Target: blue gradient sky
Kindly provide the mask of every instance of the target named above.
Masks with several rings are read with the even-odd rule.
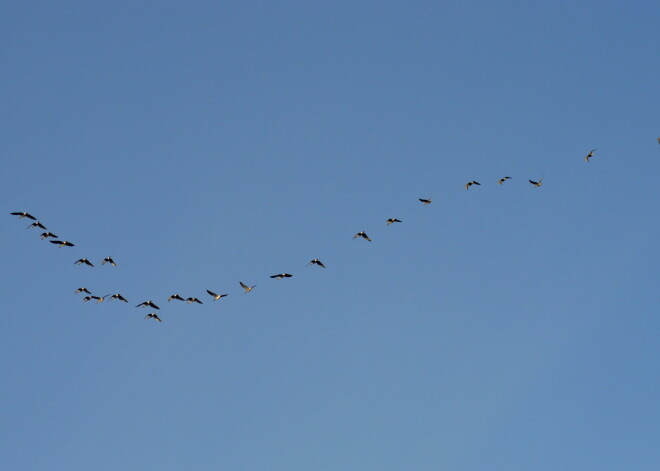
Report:
[[[660,457],[658,274],[660,133],[658,2],[191,2],[25,2],[1,4],[0,147],[4,167],[0,177],[3,316],[0,332],[1,470],[233,469],[308,470],[657,470]],[[76,248],[58,249],[8,212],[28,211]],[[99,295],[120,292],[131,302],[84,303],[73,291],[83,285]],[[161,305],[162,324],[142,319],[148,311],[133,306],[150,298]],[[165,302],[174,292],[203,299],[201,306]],[[72,264],[82,256],[98,264],[93,269]],[[205,289],[230,294],[213,303]],[[291,272],[292,279],[274,281],[268,275]],[[328,269],[304,265],[318,256]],[[363,229],[374,242],[351,239]],[[589,164],[582,159],[591,148],[599,148]],[[238,281],[258,286],[244,295]],[[536,189],[526,181],[543,177],[544,185]],[[462,185],[474,179],[483,185],[465,190]],[[119,266],[99,265],[110,254]],[[434,197],[431,206],[421,206],[419,197]],[[404,223],[385,226],[391,216]]]

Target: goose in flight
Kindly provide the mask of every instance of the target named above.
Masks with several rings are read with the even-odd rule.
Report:
[[[419,201],[423,203],[423,205],[427,205],[431,204],[432,200],[432,198],[425,199],[421,198],[419,198]]]
[[[37,227],[44,230],[48,230],[47,229],[43,224],[38,221],[37,221],[27,226],[26,230],[27,229],[29,229],[33,227]]]
[[[97,296],[90,295],[83,298],[83,302],[87,302],[93,299],[97,300],[97,302],[101,302],[102,300],[102,298]]]
[[[213,297],[214,299],[215,302],[223,297],[227,296],[227,294],[218,294],[207,289],[207,293]]]
[[[145,319],[147,319],[151,318],[159,322],[163,322],[162,321],[156,313],[150,313],[145,316]]]
[[[498,180],[498,184],[502,184],[507,180],[512,178],[508,176],[507,176],[504,177]]]
[[[388,226],[389,225],[390,225],[397,222],[399,223],[403,222],[401,220],[394,218],[390,218],[386,220]]]
[[[195,297],[190,297],[186,299],[186,302],[189,304],[194,302],[199,304],[203,304],[204,303],[197,298]]]
[[[117,293],[115,294],[113,294],[110,298],[110,300],[117,299],[119,300],[127,303],[128,302],[121,294]]]
[[[479,182],[475,181],[470,181],[464,185],[465,189],[468,190],[470,186],[475,185],[476,185],[480,186],[481,184]]]
[[[109,256],[102,261],[102,265],[106,264],[107,263],[111,264],[112,266],[116,266],[116,264],[113,259]]]
[[[157,305],[150,300],[150,301],[143,302],[137,305],[136,307],[151,307],[158,310],[160,309]]]
[[[78,288],[75,292],[75,294],[82,293],[80,292],[85,293],[91,295],[91,293],[87,288],[83,287],[82,288]]]
[[[584,158],[585,161],[588,162],[589,162],[591,157],[593,157],[595,151],[599,149],[592,149]]]
[[[67,246],[68,247],[72,247],[76,245],[68,241],[52,240],[51,239],[50,243],[57,244],[59,248]]]
[[[170,301],[174,299],[175,300],[185,301],[185,299],[178,294],[174,294],[170,296],[167,301],[169,302]]]
[[[19,219],[27,218],[36,221],[36,218],[30,214],[26,212],[12,212],[11,215],[14,215],[19,217]]]
[[[359,237],[361,237],[365,239],[370,242],[371,242],[371,240],[364,231],[362,231],[358,233],[353,237],[355,239]]]
[[[256,285],[250,286],[247,285],[242,282],[239,282],[240,286],[244,289],[244,293],[246,294],[250,292]]]
[[[82,258],[73,263],[79,265],[83,264],[87,265],[91,267],[95,267],[94,266],[89,260],[85,258]]]
[[[324,264],[318,259],[314,259],[307,263],[307,266],[311,264],[314,264],[319,266],[323,268],[326,268]]]
[[[543,178],[542,178],[537,182],[538,181],[529,180],[530,183],[536,187],[538,187],[542,186],[542,182]]]
[[[294,276],[288,273],[281,273],[283,274],[278,274],[270,276],[270,278],[276,279],[279,280],[285,278],[289,278]]]
[[[40,235],[40,236],[42,240],[47,238],[49,237],[53,238],[57,238],[58,236],[50,232],[45,232]]]

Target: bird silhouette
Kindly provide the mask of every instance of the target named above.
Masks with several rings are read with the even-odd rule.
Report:
[[[68,241],[52,240],[49,242],[58,245],[58,248],[65,247],[72,247],[76,245]]]
[[[223,297],[227,296],[227,294],[218,294],[209,290],[206,292],[214,298],[214,301],[216,301],[222,298]]]
[[[102,298],[97,296],[90,295],[83,298],[83,302],[87,302],[93,299],[97,300],[97,302],[101,302],[99,301],[103,299]]]
[[[163,322],[162,321],[156,313],[150,313],[145,316],[145,319],[147,319],[151,318],[159,322]]]
[[[593,157],[595,151],[599,149],[592,149],[584,158],[585,161],[588,162],[589,162],[591,157]]]
[[[128,302],[121,294],[117,293],[111,296],[110,301],[114,299],[118,299],[119,300],[127,303]]]
[[[107,294],[103,296],[98,298],[97,301],[97,303],[103,302],[109,295],[110,297],[110,294]]]
[[[30,214],[26,212],[12,212],[11,215],[14,215],[19,217],[19,219],[27,218],[36,221],[36,218]]]
[[[476,185],[480,186],[481,184],[479,182],[475,181],[470,181],[464,185],[465,189],[468,190],[470,186],[475,185]]]
[[[202,304],[204,303],[197,298],[195,297],[190,297],[186,299],[187,303],[189,304],[194,302],[195,303]]]
[[[143,302],[137,305],[136,307],[151,307],[158,310],[160,309],[157,305],[150,300],[150,301]]]
[[[270,278],[278,279],[289,278],[294,276],[288,273],[281,273],[283,274],[278,274],[270,276]]]
[[[542,178],[537,182],[538,181],[529,180],[530,183],[535,186],[538,187],[542,186],[542,182],[543,178]]]
[[[256,285],[250,286],[247,285],[242,282],[239,282],[240,286],[244,289],[244,293],[246,294],[250,292]]]
[[[40,236],[42,240],[47,238],[49,237],[53,238],[57,238],[58,236],[50,232],[45,232],[40,235]]]
[[[102,265],[106,264],[107,263],[111,264],[112,266],[116,266],[116,264],[113,259],[109,256],[102,261]]]
[[[326,268],[324,264],[318,259],[314,259],[307,263],[307,266],[311,264],[314,264],[319,266],[323,268]]]
[[[91,293],[87,288],[83,287],[82,288],[78,288],[75,292],[75,294],[82,293],[90,294],[91,296]]]
[[[427,205],[431,204],[432,200],[432,198],[425,199],[421,198],[419,198],[419,201],[423,203],[423,205]]]
[[[353,236],[354,240],[355,239],[359,237],[361,237],[365,239],[370,242],[371,242],[371,240],[364,231],[362,231]]]
[[[83,264],[87,265],[91,267],[95,267],[94,266],[89,260],[85,258],[82,258],[73,263],[79,265]]]
[[[386,220],[388,226],[389,225],[390,225],[397,222],[399,223],[403,222],[401,220],[394,218],[390,218]]]
[[[38,221],[37,221],[27,226],[26,230],[27,229],[29,229],[33,227],[37,227],[44,230],[48,230],[47,229],[43,224]]]
[[[178,294],[174,294],[169,297],[167,301],[176,300],[185,301],[185,299]]]
[[[498,180],[498,184],[504,184],[502,183],[506,181],[507,180],[512,178],[508,176],[507,176],[504,177]]]

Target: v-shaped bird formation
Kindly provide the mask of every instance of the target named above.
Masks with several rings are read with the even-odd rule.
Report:
[[[45,231],[39,235],[42,240],[53,239],[48,241],[59,248],[76,247],[74,243],[61,239],[55,234],[51,232],[34,216],[27,212],[12,212],[9,214],[22,219],[29,219],[33,221],[26,229],[37,227]],[[81,293],[87,295],[82,298],[83,302],[95,301],[99,304],[109,297],[109,301],[117,300],[128,304],[127,299],[119,293],[98,296],[86,288],[82,287],[75,290],[75,294]],[[188,304],[205,304],[195,296],[183,297],[177,293],[169,296],[165,301],[169,302],[175,300],[184,302]],[[154,310],[160,310],[159,306],[152,300],[140,302],[135,307],[148,307]],[[77,265],[95,268],[94,263],[85,257],[72,262]],[[215,302],[229,295],[227,293],[219,294],[206,288],[207,293]],[[111,256],[107,256],[100,261],[101,266],[108,265],[112,267],[119,266]],[[293,277],[291,273],[284,272],[268,276],[272,279],[279,280]],[[252,292],[256,285],[249,285],[239,280],[239,285],[245,294]],[[353,239],[361,238],[371,243],[373,241],[363,230],[354,234]],[[313,265],[326,269],[326,265],[317,258],[308,261],[306,266]],[[543,184],[543,177],[537,179],[527,179],[531,185],[539,189]],[[471,186],[483,186],[477,180],[471,180],[464,184],[464,189],[469,190]],[[162,322],[161,318],[154,312],[145,315],[145,319],[150,319]],[[432,204],[432,197],[427,198],[417,198],[424,206]],[[388,218],[385,223],[389,226],[395,223],[402,223],[402,220],[395,218]],[[597,149],[591,149],[583,158],[588,163]],[[505,176],[496,181],[501,185],[513,177]]]

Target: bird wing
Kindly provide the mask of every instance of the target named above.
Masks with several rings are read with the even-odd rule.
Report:
[[[249,289],[249,287],[245,284],[243,282],[239,282],[240,286],[245,289]]]

